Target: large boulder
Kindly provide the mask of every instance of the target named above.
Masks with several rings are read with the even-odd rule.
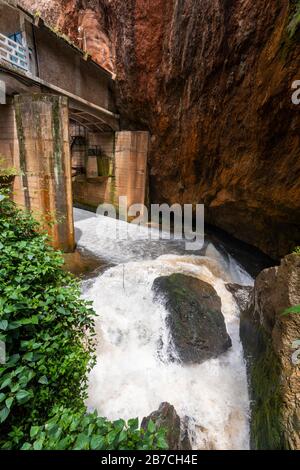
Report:
[[[241,313],[241,336],[247,360],[252,408],[251,413],[251,446],[255,449],[267,449],[271,450],[286,449],[300,450],[300,367],[293,362],[293,357],[297,352],[297,342],[300,338],[300,315],[295,314],[283,315],[284,311],[290,307],[300,304],[300,256],[291,254],[284,258],[279,266],[264,270],[256,279],[253,295],[247,308]]]
[[[170,331],[175,350],[175,355],[173,351],[173,359],[178,359],[185,363],[201,363],[209,359],[214,358],[227,351],[232,345],[231,340],[227,332],[223,315],[221,311],[221,301],[214,288],[209,284],[196,278],[180,274],[174,274],[170,276],[157,278],[154,282],[152,289],[154,290],[156,299],[163,301],[169,313],[166,320]]]
[[[174,407],[168,403],[165,402],[160,405],[159,409],[155,411],[148,416],[143,419],[141,425],[142,429],[146,430],[149,422],[151,420],[160,428],[164,428],[166,431],[166,441],[167,441],[169,450],[192,450],[192,447],[188,433],[187,419],[181,420],[176,411]]]

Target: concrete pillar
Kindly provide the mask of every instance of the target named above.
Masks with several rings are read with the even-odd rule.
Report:
[[[1,162],[5,168],[12,167],[18,167],[18,163],[19,149],[17,133],[15,122],[15,117],[14,108],[12,104],[2,104],[0,107],[0,156]]]
[[[115,156],[115,201],[117,204],[119,196],[127,196],[129,207],[133,204],[145,204],[147,179],[147,161],[149,145],[149,133],[142,131],[121,131],[116,133]]]
[[[19,146],[19,160],[22,173],[19,183],[19,188],[16,188],[16,201],[37,214],[42,220],[46,220],[46,224],[54,246],[66,252],[72,252],[75,246],[73,216],[71,168],[69,133],[68,98],[55,95],[41,94],[25,94],[15,96],[14,103]],[[47,224],[50,220],[55,220],[55,224]]]

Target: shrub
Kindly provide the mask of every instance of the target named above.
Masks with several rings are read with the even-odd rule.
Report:
[[[123,419],[113,422],[109,422],[104,418],[98,417],[97,413],[84,414],[83,412],[76,413],[66,408],[59,408],[47,423],[43,426],[33,426],[30,431],[30,440],[22,446],[22,450],[39,450],[43,449],[52,450],[139,450],[166,449],[166,444],[163,429],[157,432],[155,424],[151,421],[149,422],[147,430],[139,430],[139,424],[138,419],[130,419],[127,424]]]
[[[300,246],[298,246],[294,248],[293,253],[294,254],[300,255]]]
[[[6,159],[1,153],[0,155],[0,177],[7,177],[16,176],[20,174],[20,173],[16,168],[12,167],[6,167],[5,164]]]
[[[16,425],[21,426],[25,435],[31,424],[45,420],[48,412],[55,404],[70,405],[75,409],[84,409],[87,375],[94,362],[94,313],[87,302],[80,299],[79,288],[74,278],[62,271],[63,257],[47,244],[47,236],[39,231],[39,226],[30,215],[18,210],[10,200],[6,198],[0,202],[0,340],[4,342],[6,347],[6,363],[0,367],[0,421],[3,433],[7,433]],[[0,441],[3,445],[3,435]]]
[[[151,427],[148,433],[137,430],[137,421],[111,423],[95,414],[87,415],[84,401],[87,396],[87,384],[88,374],[95,362],[94,320],[95,314],[89,303],[81,299],[79,286],[74,277],[62,270],[63,260],[61,254],[49,246],[47,238],[31,215],[16,208],[6,195],[0,194],[0,340],[6,345],[6,362],[0,366],[0,447],[7,449],[26,448],[64,449],[104,447],[113,448],[141,448],[156,445],[160,448],[166,448],[162,433]]]

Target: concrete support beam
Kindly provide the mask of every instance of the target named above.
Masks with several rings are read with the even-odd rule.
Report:
[[[147,174],[147,161],[149,145],[149,133],[142,131],[122,131],[116,132],[115,155],[115,201],[117,204],[119,196],[127,196],[128,200],[128,206],[135,204],[145,204],[146,196]]]
[[[14,109],[13,105],[9,104],[0,105],[0,153],[1,163],[5,168],[14,167],[18,168],[19,146],[16,127],[15,120],[15,116]]]
[[[16,202],[35,212],[42,219],[47,221],[55,219],[55,223],[47,225],[54,247],[70,253],[75,247],[72,200],[71,163],[69,141],[69,129],[68,98],[56,95],[40,94],[21,94],[14,97],[14,103],[17,132],[19,143],[19,164],[22,175],[16,183],[15,194]]]

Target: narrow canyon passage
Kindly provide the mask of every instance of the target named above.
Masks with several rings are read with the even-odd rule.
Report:
[[[300,0],[0,0],[0,450],[88,451],[102,465],[173,464],[177,452],[188,457],[175,465],[203,463],[203,450],[300,450]],[[121,452],[142,451],[133,461]],[[218,452],[207,452],[214,458],[225,460]]]
[[[88,408],[99,410],[99,414],[113,420],[122,417],[126,419],[137,416],[141,419],[159,407],[160,403],[165,401],[172,404],[181,418],[187,417],[190,436],[194,449],[249,449],[249,402],[245,364],[239,336],[239,309],[224,284],[231,282],[247,285],[253,285],[253,280],[232,257],[223,255],[209,242],[205,249],[205,254],[198,255],[185,251],[183,242],[162,240],[154,242],[144,239],[149,230],[104,217],[96,217],[94,214],[75,208],[75,223],[78,246],[91,252],[112,266],[93,278],[83,282],[83,296],[91,301],[98,315],[96,326],[98,338],[97,364],[90,374]],[[153,299],[152,282],[159,276],[181,273],[196,277],[212,285],[221,299],[227,330],[233,342],[232,349],[215,359],[209,360],[199,365],[183,365],[169,360],[170,336],[165,320],[167,312],[163,305]],[[129,239],[120,241],[114,238],[117,229],[120,238],[129,230]]]

